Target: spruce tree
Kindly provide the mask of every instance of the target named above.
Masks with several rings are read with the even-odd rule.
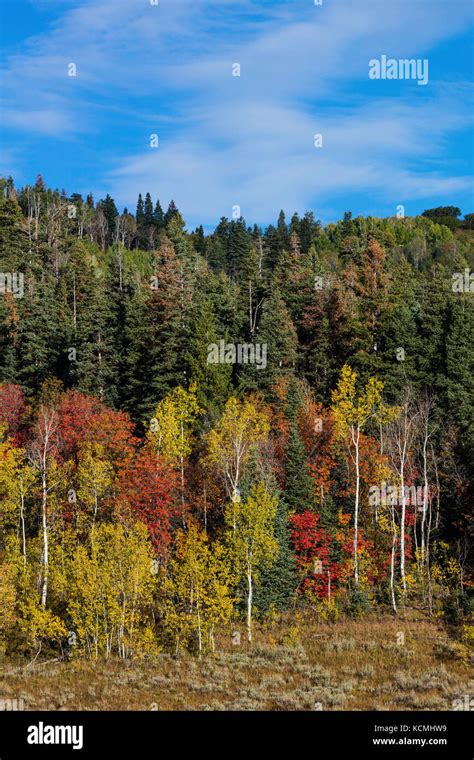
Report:
[[[260,577],[260,582],[255,591],[255,606],[261,615],[266,615],[270,610],[284,611],[290,608],[297,584],[295,561],[291,546],[291,534],[287,506],[283,497],[272,490],[273,495],[277,495],[278,502],[275,520],[275,536],[278,542],[279,550],[276,560],[270,567],[263,570]]]
[[[266,360],[256,364],[241,365],[238,373],[240,387],[247,389],[254,388],[265,389],[270,392],[280,378],[290,375],[294,370],[297,353],[297,336],[290,316],[283,300],[277,288],[273,288],[268,298],[263,305],[262,316],[258,330],[253,337],[253,341],[261,347],[262,356]]]
[[[149,192],[147,192],[145,197],[144,208],[144,215],[143,220],[145,225],[149,226],[153,224],[153,206],[151,196]]]
[[[231,391],[232,365],[223,363],[213,363],[208,361],[210,344],[218,344],[220,339],[227,340],[227,333],[218,335],[215,315],[210,298],[203,293],[204,283],[202,279],[197,285],[193,304],[191,308],[189,348],[186,355],[190,381],[197,384],[197,394],[199,403],[202,409],[206,410],[207,421],[216,419],[222,411]]]
[[[60,338],[60,326],[55,277],[46,275],[40,281],[31,275],[28,291],[24,301],[21,305],[21,318],[18,324],[17,354],[20,359],[18,377],[27,395],[32,396],[38,392],[42,384],[47,380],[54,377],[60,354],[63,349]]]
[[[143,224],[145,214],[144,209],[144,204],[143,199],[141,193],[140,193],[138,197],[136,212],[136,221],[139,226],[142,222]]]
[[[106,219],[108,224],[109,236],[109,244],[111,243],[115,232],[115,224],[118,213],[115,203],[113,199],[108,193],[104,200],[99,201],[99,205],[102,210]]]
[[[159,200],[157,200],[155,206],[153,214],[153,220],[158,230],[162,230],[165,225],[164,220],[164,213]]]
[[[167,227],[175,215],[179,213],[179,212],[175,203],[172,199],[169,204],[166,212],[164,216],[164,226]]]
[[[304,444],[299,433],[297,423],[293,422],[290,428],[285,466],[285,487],[284,491],[286,503],[292,512],[301,513],[307,510],[314,511],[315,505],[314,485],[308,469],[307,460],[307,456]]]

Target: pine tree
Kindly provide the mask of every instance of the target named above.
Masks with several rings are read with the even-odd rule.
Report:
[[[121,368],[120,375],[121,381],[120,394],[121,404],[135,422],[142,424],[150,419],[156,399],[151,389],[154,368],[150,350],[154,336],[154,325],[150,325],[150,316],[149,307],[150,293],[144,290],[137,290],[126,299],[123,328],[123,337],[125,350],[121,356]]]
[[[116,299],[120,297],[119,285],[112,284],[110,270],[105,273],[95,270],[88,255],[86,246],[78,242],[68,265],[68,278],[67,297],[71,322],[70,335],[68,342],[62,346],[62,355],[68,357],[69,373],[73,383],[83,392],[92,394],[114,406],[118,400],[118,362],[121,355],[116,342],[117,335],[121,335],[121,328],[115,311]]]
[[[62,324],[59,318],[56,285],[56,280],[52,277],[45,277],[41,280],[32,279],[30,292],[22,308],[22,318],[18,324],[17,339],[17,355],[22,358],[19,370],[19,379],[26,393],[31,396],[37,393],[46,379],[54,377],[60,354],[62,350],[60,334]]]
[[[288,227],[286,223],[286,219],[285,214],[282,209],[279,214],[277,225],[277,236],[278,238],[280,251],[288,250],[289,248],[290,237]]]
[[[291,545],[291,533],[288,516],[288,511],[284,498],[276,494],[278,500],[275,519],[275,537],[278,543],[278,554],[273,564],[269,567],[262,570],[260,576],[260,582],[255,591],[255,606],[262,616],[272,610],[281,611],[287,610],[291,605],[297,582],[294,558]]]
[[[108,229],[108,242],[110,245],[114,237],[115,233],[116,219],[118,215],[118,212],[114,201],[108,193],[104,200],[99,201],[98,205],[102,210],[107,221]]]
[[[285,470],[285,500],[289,508],[292,512],[301,513],[307,511],[314,511],[315,507],[315,502],[314,485],[308,469],[307,460],[307,454],[303,442],[299,433],[297,423],[293,422],[290,429],[286,455]]]
[[[162,238],[160,250],[157,255],[157,264],[153,278],[148,301],[148,314],[147,321],[150,331],[148,355],[151,376],[150,385],[146,390],[147,398],[154,404],[162,398],[176,385],[187,385],[186,370],[186,353],[189,345],[190,311],[192,300],[192,288],[185,271],[185,262],[180,261],[170,239],[166,236]]]
[[[153,214],[153,220],[158,230],[162,230],[165,225],[164,220],[164,213],[159,200],[157,200],[155,206]]]
[[[190,380],[197,385],[197,393],[200,406],[206,410],[208,419],[213,420],[220,414],[231,390],[232,364],[209,363],[209,346],[217,343],[221,339],[227,341],[227,333],[218,335],[215,315],[211,300],[203,294],[204,282],[198,281],[193,304],[191,308],[190,339],[189,347],[186,356]]]
[[[167,227],[175,215],[179,213],[179,212],[175,203],[172,199],[168,206],[168,208],[164,216],[164,226]]]
[[[206,243],[203,226],[201,224],[195,231],[192,235],[193,244],[196,251],[203,256],[205,256],[206,250]]]
[[[149,192],[147,192],[145,197],[144,208],[144,215],[143,220],[145,225],[150,226],[153,224],[153,206],[151,196]]]
[[[447,403],[446,407],[447,417],[458,425],[463,434],[466,452],[474,441],[474,410],[473,406],[474,392],[474,353],[472,349],[472,339],[474,324],[474,311],[470,294],[453,294],[448,303],[446,326],[446,367],[447,373],[445,394]]]
[[[242,389],[254,389],[258,388],[270,391],[281,378],[290,375],[293,371],[296,363],[297,339],[296,332],[287,309],[278,289],[274,287],[263,305],[262,317],[258,331],[255,335],[254,340],[261,347],[263,362],[252,364],[242,365],[238,371],[239,385]]]
[[[144,220],[145,213],[144,210],[144,204],[141,193],[140,193],[138,197],[136,213],[136,219],[137,225],[141,224]]]
[[[252,243],[251,239],[247,232],[244,220],[240,219],[235,221],[230,222],[226,250],[226,269],[230,277],[237,281],[241,281],[244,264],[248,257],[251,249]]]

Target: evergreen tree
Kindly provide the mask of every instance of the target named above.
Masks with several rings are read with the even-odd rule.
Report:
[[[474,354],[472,350],[472,337],[474,333],[474,310],[470,294],[455,294],[449,299],[446,317],[446,381],[445,392],[447,417],[458,425],[463,434],[466,451],[474,444]]]
[[[282,209],[279,214],[277,225],[277,237],[280,251],[287,250],[289,249],[289,243],[290,235],[286,221],[285,213]]]
[[[172,199],[168,206],[168,208],[164,216],[164,226],[167,227],[175,215],[179,213],[179,212],[175,203]]]
[[[226,270],[231,278],[237,281],[241,281],[244,268],[244,264],[248,258],[252,246],[252,242],[247,230],[243,218],[235,221],[230,221],[228,236],[226,242]]]
[[[192,239],[193,243],[195,249],[200,255],[205,256],[206,250],[206,243],[203,226],[201,225],[196,229],[192,235]]]
[[[115,232],[115,223],[118,212],[114,201],[108,193],[104,200],[99,201],[98,205],[102,210],[107,221],[109,233],[109,244],[112,240]]]
[[[308,469],[307,460],[307,456],[304,444],[299,433],[297,423],[293,422],[290,428],[286,457],[285,470],[285,500],[292,512],[301,513],[308,510],[314,511],[315,505],[314,485]]]
[[[162,230],[165,225],[164,218],[164,213],[159,200],[157,200],[155,206],[153,214],[153,220],[158,230]]]
[[[239,373],[240,386],[247,388],[253,387],[270,390],[280,378],[290,375],[294,370],[296,361],[297,337],[290,315],[278,290],[275,286],[263,306],[262,316],[258,332],[255,336],[255,342],[259,344],[264,352],[266,367],[263,361],[259,364],[243,365]]]
[[[271,566],[262,570],[260,579],[260,583],[255,592],[255,606],[261,615],[267,614],[270,610],[285,611],[291,606],[297,582],[295,563],[290,541],[291,535],[288,517],[288,510],[284,499],[277,494],[278,500],[275,521],[275,537],[278,543],[279,551],[276,559]]]
[[[227,340],[227,333],[218,335],[214,311],[209,297],[203,294],[203,279],[197,283],[194,301],[191,308],[190,337],[189,349],[186,356],[189,369],[190,381],[197,384],[197,396],[200,407],[206,410],[208,420],[215,420],[222,411],[224,405],[230,394],[230,386],[233,368],[231,364],[213,363],[209,362],[209,347],[213,344],[217,344],[220,339]]]
[[[51,276],[38,280],[31,275],[29,291],[27,298],[27,303],[22,304],[22,315],[18,325],[16,348],[18,357],[22,357],[19,363],[18,378],[26,393],[30,396],[36,395],[45,381],[55,377],[60,354],[63,349],[60,338],[60,325],[56,287],[56,280]]]
[[[144,213],[143,220],[145,225],[150,226],[153,224],[153,206],[151,196],[149,192],[147,192],[145,197],[144,208]]]
[[[143,223],[145,215],[144,204],[143,199],[141,193],[140,193],[138,197],[136,212],[136,219],[137,225],[139,225]]]
[[[149,310],[150,292],[144,290],[137,290],[126,299],[125,306],[123,335],[126,349],[122,357],[121,386],[121,402],[124,408],[136,423],[145,423],[145,429],[149,422],[157,399],[151,389],[154,368],[150,348],[155,337],[154,325],[150,324],[150,314]]]
[[[320,222],[315,220],[313,212],[306,212],[302,220],[300,221],[298,233],[300,238],[301,252],[304,256],[308,253],[313,242],[319,232],[321,226]]]

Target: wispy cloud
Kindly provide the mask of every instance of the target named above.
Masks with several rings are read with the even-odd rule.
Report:
[[[309,2],[258,2],[254,0],[161,0],[156,7],[140,0],[82,0],[72,9],[60,10],[49,28],[27,42],[22,52],[6,61],[3,72],[4,122],[10,127],[60,139],[97,141],[95,189],[114,192],[119,203],[130,206],[139,191],[149,191],[165,200],[175,199],[190,221],[213,221],[237,204],[249,219],[266,223],[280,207],[302,211],[313,204],[329,209],[338,195],[359,189],[377,194],[387,205],[464,190],[469,182],[450,162],[445,150],[449,138],[468,126],[471,118],[466,97],[447,92],[443,71],[431,71],[430,88],[417,88],[415,82],[393,83],[393,96],[379,82],[368,82],[368,60],[383,53],[397,57],[430,57],[430,51],[466,29],[473,17],[470,2],[457,0],[455,13],[449,3],[427,3],[423,0],[381,2],[336,2],[315,6]],[[149,148],[149,134],[160,134],[160,148]],[[323,149],[314,148],[314,133],[323,134]],[[68,78],[66,66],[74,61],[78,76]],[[233,77],[231,67],[237,61],[241,66],[241,77]]]
[[[378,107],[356,109],[340,118],[336,115],[312,117],[297,110],[254,103],[244,107],[239,105],[224,112],[210,111],[194,121],[197,129],[189,131],[189,139],[171,140],[157,150],[150,149],[127,160],[112,173],[110,184],[121,188],[121,201],[148,188],[166,198],[176,197],[184,208],[192,209],[197,219],[230,215],[233,205],[239,205],[243,215],[249,218],[270,219],[275,216],[275,209],[284,208],[301,211],[315,203],[321,209],[331,202],[332,194],[356,190],[373,190],[386,202],[403,203],[420,196],[427,197],[469,187],[470,177],[442,177],[436,169],[406,169],[404,165],[434,149],[450,130],[468,122],[468,115],[453,117],[448,102],[444,103],[444,117],[439,117],[437,107],[402,107],[385,102]],[[314,133],[323,134],[323,149],[314,148]],[[214,137],[210,142],[202,137],[210,134]],[[224,137],[222,146],[217,145],[219,136]]]

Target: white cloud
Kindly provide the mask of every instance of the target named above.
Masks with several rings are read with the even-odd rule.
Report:
[[[164,142],[157,150],[150,149],[121,163],[109,178],[109,186],[120,188],[116,199],[122,203],[146,190],[168,202],[172,197],[183,210],[192,212],[192,220],[214,220],[223,215],[230,216],[232,207],[237,204],[248,219],[270,220],[280,208],[303,211],[313,202],[325,207],[333,193],[372,189],[383,201],[396,203],[470,187],[467,177],[450,178],[441,176],[435,170],[409,171],[403,167],[403,161],[424,155],[435,147],[450,129],[465,123],[466,116],[453,116],[449,102],[445,102],[441,117],[435,105],[428,108],[401,106],[383,102],[376,107],[355,109],[340,119],[336,116],[315,118],[294,109],[255,103],[224,110],[215,109],[195,117],[196,128],[179,141]],[[314,148],[313,136],[315,132],[323,133],[323,149]],[[221,147],[216,147],[219,135],[226,137]],[[205,138],[210,134],[213,138],[209,143]]]
[[[75,130],[75,126],[68,115],[60,110],[50,109],[27,110],[15,111],[6,109],[2,111],[2,117],[4,124],[13,127],[26,131],[30,130],[45,135],[62,136]]]
[[[396,99],[380,98],[376,82],[370,90],[367,77],[369,59],[384,53],[398,57],[426,57],[434,46],[465,29],[473,14],[468,0],[457,0],[455,14],[448,3],[427,3],[422,0],[387,2],[374,1],[326,3],[318,7],[309,2],[275,3],[265,9],[255,0],[161,0],[157,8],[141,0],[86,0],[61,14],[48,33],[29,40],[23,51],[8,61],[4,73],[4,110],[6,125],[60,138],[90,132],[88,141],[112,133],[118,118],[133,130],[143,129],[143,145],[151,132],[160,132],[160,147],[132,155],[118,146],[98,155],[96,189],[113,192],[118,202],[130,207],[139,192],[149,191],[163,200],[174,199],[191,222],[199,220],[213,221],[238,203],[249,220],[268,221],[280,207],[302,211],[314,202],[329,208],[335,194],[366,189],[389,203],[452,192],[466,187],[466,177],[449,176],[449,168],[432,160],[450,136],[470,122],[464,99],[431,81],[428,95],[410,83]],[[324,149],[313,148],[313,133],[323,133]],[[67,63],[76,62],[78,73],[76,79],[67,77]],[[241,77],[231,77],[231,63],[241,62]]]

